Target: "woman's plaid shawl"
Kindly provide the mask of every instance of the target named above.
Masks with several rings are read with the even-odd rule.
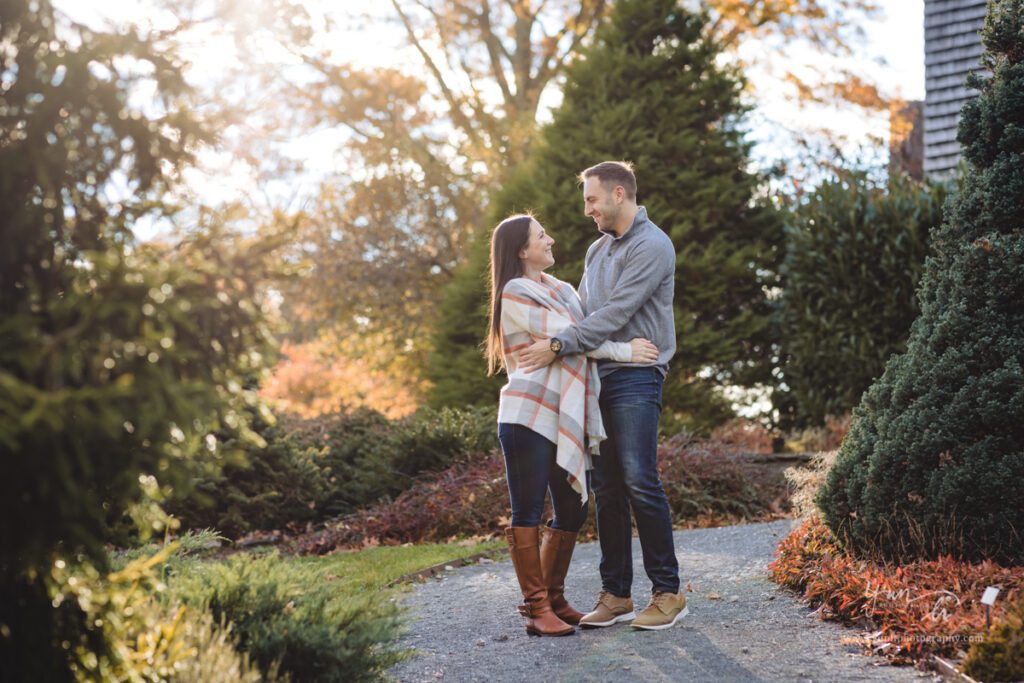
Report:
[[[501,304],[501,334],[505,364],[510,381],[501,391],[498,421],[523,425],[537,432],[557,445],[557,464],[568,473],[568,482],[581,496],[583,503],[587,500],[585,473],[592,468],[591,456],[599,453],[599,445],[606,437],[598,402],[600,383],[596,365],[583,354],[559,357],[547,367],[528,373],[518,370],[518,353],[538,339],[553,337],[584,318],[581,302],[572,286],[548,275],[542,275],[541,283],[527,278],[512,279],[503,289]]]

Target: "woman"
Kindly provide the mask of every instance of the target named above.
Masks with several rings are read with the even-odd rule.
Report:
[[[492,234],[490,272],[490,321],[486,353],[490,375],[503,365],[510,379],[501,392],[498,417],[499,437],[505,460],[512,512],[511,525],[505,531],[524,602],[518,609],[527,619],[526,631],[532,635],[555,636],[572,634],[582,614],[570,606],[564,596],[564,581],[578,534],[587,514],[586,473],[601,441],[606,438],[597,401],[599,380],[596,367],[583,355],[563,356],[547,367],[528,373],[518,369],[518,353],[537,339],[549,338],[583,319],[582,303],[572,286],[543,272],[555,262],[551,250],[554,241],[531,215],[514,215],[501,222]],[[607,341],[586,356],[606,359],[647,364],[657,359],[658,349],[647,340],[637,338],[627,343]],[[554,516],[550,526],[540,527],[546,491],[550,491]]]

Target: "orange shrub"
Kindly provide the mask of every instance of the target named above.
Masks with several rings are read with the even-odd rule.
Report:
[[[979,599],[987,586],[1002,586],[1000,600],[992,610],[993,621],[1000,620],[1004,607],[1024,590],[1024,567],[1003,567],[992,562],[970,563],[956,561],[949,557],[894,566],[857,559],[839,550],[828,528],[816,517],[805,521],[779,545],[776,559],[768,566],[773,581],[797,591],[825,618],[863,626],[874,631],[862,641],[866,646],[896,662],[909,663],[933,654],[953,657],[962,656],[971,642],[985,636],[985,610]]]

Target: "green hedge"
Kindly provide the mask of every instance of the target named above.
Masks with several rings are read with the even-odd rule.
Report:
[[[803,426],[823,424],[828,416],[839,416],[852,410],[893,353],[901,352],[918,309],[914,292],[927,256],[929,234],[941,223],[941,208],[945,193],[944,185],[918,183],[904,176],[894,176],[885,184],[874,183],[866,172],[857,171],[822,183],[788,216],[786,230],[786,254],[783,266],[784,286],[779,305],[780,341],[782,349],[781,390],[774,395],[777,409],[792,413],[787,421]]]
[[[285,419],[273,427],[261,422],[256,427],[268,444],[264,449],[249,449],[245,462],[226,465],[220,473],[195,482],[194,490],[187,498],[171,502],[167,507],[189,528],[212,527],[233,538],[255,530],[295,526],[351,512],[380,500],[391,498],[408,489],[421,473],[438,471],[471,454],[497,448],[495,409],[423,409],[413,416],[392,422],[376,411],[366,409],[297,421]]]
[[[329,476],[330,484],[323,509],[325,515],[345,514],[385,497],[392,497],[407,489],[419,473],[441,470],[471,453],[489,450],[496,447],[496,414],[494,408],[482,409],[424,408],[412,416],[391,422],[375,411],[364,409],[348,414],[332,414],[290,425],[288,438],[304,447],[324,449],[321,462]]]
[[[322,450],[298,445],[281,425],[272,425],[255,418],[254,427],[267,444],[264,448],[249,448],[243,458],[234,460],[196,480],[190,490],[187,498],[168,501],[164,508],[191,529],[212,528],[234,539],[256,529],[274,529],[290,524],[303,524],[323,515],[322,507],[330,492],[331,483],[322,463]]]

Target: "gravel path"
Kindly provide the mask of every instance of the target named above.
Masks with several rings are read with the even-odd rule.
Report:
[[[510,560],[460,568],[415,587],[405,599],[411,620],[402,644],[418,653],[388,672],[399,681],[779,681],[919,681],[933,678],[910,668],[886,666],[883,660],[862,655],[857,646],[841,645],[840,638],[857,632],[820,620],[791,595],[768,581],[766,568],[780,539],[796,524],[790,520],[674,533],[684,586],[689,581],[694,592],[687,594],[691,614],[675,629],[640,633],[623,624],[560,638],[529,638],[515,609],[519,594]],[[577,546],[567,583],[566,596],[583,612],[591,607],[599,587],[599,547],[593,543]],[[639,612],[646,604],[650,586],[642,567],[638,541],[634,541],[634,601]]]

